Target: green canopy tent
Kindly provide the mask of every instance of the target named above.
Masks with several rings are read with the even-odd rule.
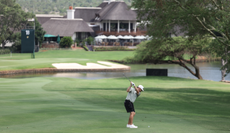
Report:
[[[44,37],[48,37],[46,38],[53,37],[57,37],[57,36],[49,34],[45,34]]]
[[[49,34],[45,34],[44,36],[46,39],[44,40],[48,41],[52,40],[52,36],[53,37],[57,37],[57,36]],[[50,37],[51,39],[49,39]]]
[[[58,35],[57,39],[57,43],[60,43],[60,36]]]

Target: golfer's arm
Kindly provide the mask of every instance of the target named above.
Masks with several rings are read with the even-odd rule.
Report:
[[[139,93],[139,91],[136,86],[134,86],[134,87],[136,91],[138,95]]]
[[[131,84],[127,89],[127,92],[129,92],[132,86]]]

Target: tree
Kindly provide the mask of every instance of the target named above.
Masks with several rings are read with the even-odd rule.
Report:
[[[0,0],[0,20],[1,18],[0,25],[0,39],[3,49],[7,41],[10,41],[10,39],[13,35],[15,32],[19,32],[27,25],[28,19],[28,18],[32,18],[33,16],[32,14],[24,12],[19,5],[15,3],[15,0]]]
[[[13,42],[14,42],[11,48],[9,49],[13,52],[21,52],[21,32],[17,32],[19,33],[15,33],[11,36],[10,40]]]
[[[43,31],[43,29],[40,24],[37,20],[36,18],[35,21],[35,22],[31,23],[30,22],[30,26],[34,26],[34,23],[35,23],[35,45],[41,44],[42,43],[44,39],[45,31]],[[8,39],[12,41],[10,42],[14,42],[11,48],[11,51],[14,52],[20,52],[21,50],[21,32],[16,32],[18,33],[15,33]]]
[[[138,61],[144,63],[148,63],[150,62],[155,64],[160,63],[170,63],[177,64],[183,67],[187,70],[193,75],[199,79],[203,79],[200,73],[199,67],[196,64],[196,56],[201,54],[202,53],[204,54],[208,46],[209,41],[211,41],[210,38],[202,38],[202,40],[199,36],[195,37],[192,41],[186,38],[180,37],[175,37],[167,40],[155,39],[151,41],[146,41],[139,44],[134,57],[134,61]],[[161,44],[161,46],[155,47],[153,46],[157,44]],[[194,72],[192,69],[193,67],[195,70]]]
[[[41,44],[44,40],[44,36],[46,32],[45,32],[41,26],[41,25],[38,21],[36,17],[35,22],[35,44],[37,45]]]
[[[186,36],[188,36],[191,41],[197,37],[198,34],[200,39],[208,35],[214,38],[215,45],[212,45],[211,50],[217,53],[222,59],[223,65],[222,70],[224,74],[227,69],[229,73],[230,59],[229,57],[230,53],[230,35],[229,33],[230,29],[229,24],[230,26],[230,1],[228,0],[143,0],[133,0],[132,7],[136,8],[138,13],[138,19],[142,20],[143,24],[147,26],[148,34],[156,39],[160,40],[164,42],[172,37],[167,35],[171,34],[172,35],[177,35],[182,33]],[[156,44],[152,44],[151,47],[158,48],[162,48],[161,43]],[[222,80],[224,80],[224,76],[222,76]],[[155,39],[151,42],[154,43]]]

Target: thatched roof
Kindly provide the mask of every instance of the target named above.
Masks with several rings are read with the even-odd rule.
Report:
[[[125,2],[117,1],[113,1],[115,2],[111,2],[111,3],[106,5],[106,6],[96,13],[96,15],[100,18],[99,21],[106,20],[133,20],[135,21],[137,17],[137,16],[136,12],[130,9],[129,8]]]
[[[105,1],[101,3],[98,7],[104,8],[104,7],[108,5],[108,1]]]
[[[51,19],[42,25],[44,31],[46,31],[46,34],[65,36],[74,36],[72,35],[76,32],[94,32],[87,24],[86,22],[81,19],[74,19],[58,18],[51,18]]]
[[[52,18],[63,18],[63,16],[51,14],[36,14],[36,16],[38,20],[38,22],[42,25],[43,24]]]
[[[74,18],[81,18],[86,22],[93,22],[105,20],[131,20],[135,21],[137,17],[137,16],[136,12],[130,9],[129,8],[125,2],[117,1],[113,1],[109,3],[108,1],[104,1],[97,7],[75,7]],[[100,19],[98,20],[99,19],[94,20],[99,16]],[[67,15],[65,15],[64,18],[67,18]]]
[[[95,17],[95,13],[97,13],[100,9],[101,11],[101,7],[75,7],[74,18],[81,18],[86,22],[93,22]],[[64,18],[67,18],[67,15],[65,15]]]

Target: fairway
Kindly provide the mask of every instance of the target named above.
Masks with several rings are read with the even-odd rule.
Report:
[[[138,133],[142,132],[151,133],[230,133],[230,85],[223,83],[209,81],[195,80],[167,77],[131,77],[130,79],[137,84],[144,84],[145,90],[135,102],[136,115],[134,118],[134,124],[138,126],[138,129],[130,129],[126,128],[127,121],[129,116],[126,112],[123,104],[127,94],[126,90],[129,85],[127,78],[102,79],[98,80],[89,80],[66,78],[54,78],[43,77],[39,78],[7,79],[0,78],[0,133],[7,133],[11,132],[16,133],[48,133],[64,133],[75,132],[94,133]]]

